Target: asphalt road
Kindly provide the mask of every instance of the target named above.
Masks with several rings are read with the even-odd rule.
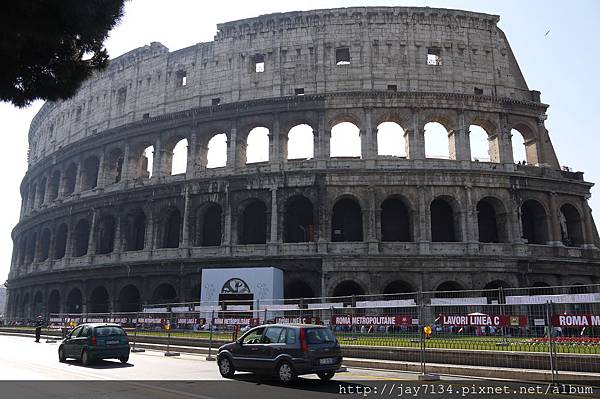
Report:
[[[35,343],[32,338],[0,335],[0,397],[21,399],[40,398],[196,398],[206,399],[237,398],[241,399],[350,397],[355,398],[375,397],[460,398],[567,397],[562,395],[551,395],[546,385],[536,385],[443,377],[442,381],[426,384],[419,382],[416,374],[411,373],[350,368],[347,372],[338,373],[331,382],[322,382],[315,376],[306,376],[290,387],[282,386],[271,380],[240,372],[233,381],[223,379],[218,372],[215,362],[206,361],[204,356],[184,354],[177,357],[165,357],[163,352],[149,351],[131,354],[129,363],[123,364],[116,360],[102,361],[85,368],[73,359],[59,364],[57,353],[58,343]],[[567,396],[581,398],[600,397],[600,392],[593,392]],[[510,386],[501,393],[499,387]],[[480,390],[481,386],[488,388],[485,392]]]

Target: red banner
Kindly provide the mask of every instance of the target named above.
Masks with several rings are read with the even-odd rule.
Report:
[[[599,326],[600,326],[600,315],[588,314],[564,314],[560,315],[552,315],[552,323],[554,326],[569,327]]]
[[[213,324],[218,325],[249,325],[251,326],[258,325],[260,319],[256,318],[213,318]]]
[[[402,326],[412,325],[412,316],[408,315],[393,315],[371,316],[357,316],[343,315],[341,316],[333,316],[331,320],[331,325],[344,325],[348,326],[353,325],[379,325]]]
[[[320,322],[320,318],[318,317],[277,317],[275,320],[276,323],[285,324],[321,324]]]
[[[485,326],[504,327],[508,326],[519,327],[527,326],[528,322],[527,316],[495,315],[440,315],[436,318],[435,323],[438,324],[452,326]]]

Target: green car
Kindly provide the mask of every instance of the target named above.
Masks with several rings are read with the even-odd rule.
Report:
[[[85,367],[95,360],[114,358],[119,359],[122,363],[126,363],[129,359],[130,347],[127,335],[121,326],[117,324],[107,323],[86,323],[75,327],[65,338],[59,347],[58,352],[60,362],[64,362],[68,358],[75,358],[80,360]]]

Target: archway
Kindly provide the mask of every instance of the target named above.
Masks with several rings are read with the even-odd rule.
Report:
[[[503,220],[499,220],[496,210],[497,203],[495,205],[493,199],[486,198],[479,201],[476,205],[479,237],[478,236],[479,242],[488,243],[506,242],[505,231],[505,218],[502,217]]]
[[[352,280],[346,280],[339,283],[335,288],[333,292],[333,297],[343,297],[360,296],[364,295],[364,290],[359,284]]]
[[[479,125],[469,125],[469,137],[471,157],[471,161],[482,162],[491,162],[489,138],[487,131]]]
[[[312,127],[306,124],[301,124],[293,127],[288,131],[287,152],[287,160],[298,159],[310,159],[314,157],[314,136]]]
[[[86,255],[88,251],[89,238],[90,234],[90,227],[89,222],[85,219],[81,219],[76,225],[73,238],[74,240],[74,251],[73,256],[78,257]]]
[[[92,292],[89,298],[88,309],[90,313],[105,313],[109,312],[110,305],[110,301],[108,292],[105,287],[101,286],[97,286]]]
[[[446,281],[437,286],[435,297],[438,298],[454,298],[460,295],[456,292],[459,291],[464,290],[463,286],[459,283],[455,281]]]
[[[425,154],[426,158],[450,159],[449,141],[448,137],[449,133],[443,125],[437,122],[430,122],[424,125]]]
[[[297,242],[308,242],[314,240],[315,229],[313,209],[313,205],[309,199],[301,195],[291,197],[287,200],[285,214],[285,218],[284,222],[285,226],[284,242],[296,243]]]
[[[403,201],[397,198],[387,198],[381,205],[381,240],[385,242],[407,242],[411,241],[411,227],[409,211]]]
[[[52,173],[49,184],[49,190],[48,194],[49,198],[50,201],[54,200],[58,197],[59,193],[60,181],[61,175],[60,171],[57,170]]]
[[[156,287],[152,295],[152,304],[164,304],[177,302],[178,298],[177,293],[175,289],[171,284],[167,283],[162,283]]]
[[[50,294],[48,298],[48,313],[53,314],[60,313],[60,294],[58,290],[53,290]]]
[[[227,135],[224,133],[214,135],[208,142],[207,157],[207,168],[213,168],[222,167],[226,166],[227,160]]]
[[[69,293],[67,297],[66,308],[67,313],[82,313],[82,295],[81,291],[77,288],[73,288]]]
[[[35,317],[40,316],[45,316],[44,302],[42,292],[38,290],[34,296],[33,307],[33,314],[31,314]]]
[[[390,294],[396,294],[411,293],[415,292],[411,284],[405,281],[399,280],[395,280],[386,285],[385,290],[384,288],[383,294],[387,295]]]
[[[114,248],[114,244],[116,227],[116,222],[114,217],[110,215],[106,215],[100,219],[97,235],[97,239],[96,250],[98,254],[107,254],[113,252]]]
[[[197,246],[217,246],[221,245],[222,235],[222,209],[220,205],[215,203],[211,203],[198,209],[198,222],[196,242]]]
[[[246,162],[247,164],[254,163],[265,162],[269,161],[269,149],[270,145],[269,138],[270,133],[268,128],[264,127],[254,127],[249,133],[247,139]]]
[[[133,285],[129,284],[122,288],[119,295],[118,308],[119,312],[136,312],[140,310],[141,304],[141,298],[140,293],[137,287]]]
[[[115,149],[110,152],[108,159],[107,171],[107,175],[106,179],[108,184],[112,184],[117,183],[121,181],[123,177],[122,177],[124,157],[123,152],[119,149]]]
[[[179,174],[186,173],[187,168],[188,154],[188,141],[185,137],[177,142],[172,151],[171,162],[171,175],[175,175]]]
[[[21,315],[22,317],[27,319],[31,317],[31,309],[29,293],[25,293],[23,297],[23,300],[21,306]]]
[[[332,217],[332,242],[341,242],[362,241],[363,239],[362,214],[361,207],[354,199],[348,198],[343,198],[336,202],[333,208]]]
[[[95,156],[91,156],[86,159],[83,163],[82,178],[81,186],[83,191],[92,189],[96,187],[98,182],[99,163],[99,159]]]
[[[357,126],[350,122],[341,122],[332,127],[331,131],[330,146],[330,157],[361,157],[361,143],[360,130]]]
[[[377,126],[377,151],[379,156],[385,156],[406,157],[406,153],[405,130],[398,124],[394,122],[383,122]]]
[[[128,215],[126,221],[126,251],[134,251],[143,250],[145,246],[146,218],[144,211],[138,211]]]
[[[51,234],[50,229],[46,228],[44,228],[41,235],[40,240],[40,248],[39,259],[40,261],[44,261],[48,259],[49,257]]]
[[[583,236],[583,230],[581,217],[577,209],[572,204],[564,204],[560,209],[560,219],[561,241],[566,246],[575,246],[575,247],[583,245],[584,241]]]
[[[546,244],[548,241],[548,232],[545,208],[536,200],[526,200],[521,207],[521,219],[523,234],[523,238],[527,240],[528,243],[533,244]]]
[[[76,179],[77,173],[77,164],[71,163],[65,172],[64,181],[63,188],[64,186],[64,192],[63,190],[64,195],[68,195],[72,194],[75,190]]]
[[[181,219],[181,215],[179,209],[171,209],[168,213],[166,217],[163,222],[162,231],[163,235],[161,244],[161,248],[178,248],[180,241]]]
[[[459,234],[458,234],[457,222],[452,205],[449,203],[450,199],[440,197],[433,200],[430,205],[431,229],[431,238],[433,242],[454,242],[458,241]]]
[[[315,296],[313,290],[305,281],[299,280],[294,280],[285,285],[284,292],[284,298],[287,299],[313,298]]]
[[[68,231],[67,225],[63,223],[59,226],[55,235],[54,259],[61,259],[65,256],[66,250]]]
[[[267,209],[265,204],[260,200],[256,199],[250,201],[243,210],[242,214],[241,223],[239,234],[239,240],[240,244],[265,244],[267,239]]]

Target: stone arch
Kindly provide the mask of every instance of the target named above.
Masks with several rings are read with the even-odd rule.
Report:
[[[519,121],[514,123],[511,129],[511,138],[513,154],[513,159],[518,162],[522,160],[526,161],[527,164],[532,165],[536,165],[540,162],[538,154],[538,145],[536,135],[536,127],[525,121]]]
[[[27,250],[25,258],[25,264],[29,264],[35,261],[36,259],[36,251],[38,243],[37,236],[37,234],[38,233],[34,232],[30,235],[27,246]]]
[[[123,171],[124,155],[123,151],[119,148],[113,148],[108,154],[108,161],[106,165],[105,179],[107,184],[112,184],[120,182],[123,178]]]
[[[146,216],[142,209],[138,209],[126,215],[125,220],[125,251],[136,251],[143,250],[145,246],[146,227],[147,223]]]
[[[201,282],[196,282],[198,283],[193,284],[189,290],[189,295],[187,299],[188,300],[194,302],[200,302],[201,296]]]
[[[128,284],[121,289],[119,294],[118,307],[118,312],[136,312],[140,310],[141,306],[141,297],[139,289],[133,284]]]
[[[87,219],[83,218],[78,221],[73,232],[72,241],[73,239],[73,256],[78,257],[82,256],[87,255],[88,251],[89,240],[90,234],[90,224]]]
[[[34,182],[32,182],[30,186],[29,199],[29,209],[33,210],[34,209],[36,208],[37,194],[37,187],[38,185]]]
[[[206,160],[207,158],[206,168],[212,168],[225,167],[227,163],[227,155],[228,138],[226,133],[218,133],[213,135],[210,139],[207,144],[207,153]]]
[[[39,259],[40,261],[44,261],[48,259],[50,254],[50,250],[51,234],[50,229],[46,227],[47,228],[43,228],[40,238],[40,242]]]
[[[65,256],[66,252],[67,245],[68,231],[67,223],[63,223],[59,225],[56,231],[55,236],[54,259],[61,259]]]
[[[285,208],[284,231],[284,242],[290,242],[290,243],[314,241],[316,228],[315,227],[314,208],[312,202],[305,196],[298,194],[287,199]]]
[[[377,136],[377,155],[382,156],[407,157],[406,129],[398,123],[394,121],[385,121],[376,126]]]
[[[28,292],[26,292],[23,296],[23,297],[21,305],[21,311],[20,313],[22,317],[27,319],[31,317],[31,311],[30,296]]]
[[[330,157],[351,157],[360,158],[362,154],[361,131],[357,124],[352,122],[343,120],[333,125],[331,129],[330,146]]]
[[[332,212],[332,227],[331,240],[334,242],[340,242],[363,241],[363,230],[362,209],[358,200],[349,196],[344,196],[335,202]]]
[[[38,201],[38,206],[42,206],[44,204],[46,195],[47,178],[44,175],[40,180],[39,184],[38,195],[39,200]]]
[[[67,296],[66,305],[66,309],[67,313],[82,313],[83,300],[82,291],[78,288],[72,288]]]
[[[151,299],[151,303],[155,304],[159,304],[174,303],[178,301],[178,297],[177,292],[175,288],[172,284],[168,283],[162,283],[155,287],[153,291]]]
[[[504,289],[508,289],[512,288],[510,284],[503,280],[496,279],[489,282],[483,287],[482,296],[485,296],[488,300],[488,304],[496,303],[500,303],[503,299],[501,296],[500,291]]]
[[[96,240],[96,254],[108,254],[114,251],[115,242],[116,226],[117,224],[115,218],[111,215],[104,215],[99,219]]]
[[[546,244],[548,241],[548,235],[547,214],[545,209],[541,203],[534,199],[530,199],[523,202],[521,206],[521,218],[523,237],[529,244]]]
[[[333,291],[333,297],[341,297],[360,296],[364,295],[365,291],[363,287],[357,282],[353,280],[347,279],[349,280],[344,280],[338,283],[335,287]]]
[[[295,279],[286,284],[284,290],[284,298],[287,299],[311,298],[315,297],[314,291],[309,284],[304,281],[299,279]]]
[[[177,137],[178,142],[174,143],[172,148],[167,150],[166,164],[167,170],[169,170],[171,175],[183,174],[187,172],[187,168],[189,153],[189,143],[187,138]]]
[[[390,196],[381,203],[381,215],[380,219],[381,223],[381,241],[388,242],[408,242],[412,241],[412,224],[409,207],[406,204],[405,200],[397,196]]]
[[[314,135],[313,128],[309,125],[304,123],[293,126],[289,130],[287,136],[286,157],[288,160],[301,159],[312,159],[314,156]]]
[[[559,217],[561,237],[562,243],[566,246],[582,246],[584,243],[583,228],[583,224],[581,216],[577,208],[571,204],[565,203],[560,208]]]
[[[416,291],[410,283],[403,280],[394,280],[386,285],[382,293],[386,295],[389,294],[395,294],[412,293]]]
[[[242,205],[240,214],[242,216],[239,221],[238,236],[238,242],[241,244],[265,244],[267,240],[268,225],[267,224],[267,208],[264,202],[259,199],[254,198],[245,201]]]
[[[81,187],[82,191],[84,191],[96,188],[98,184],[99,166],[99,161],[98,157],[94,156],[89,156],[83,161],[81,175]]]
[[[154,164],[155,156],[155,148],[153,144],[148,142],[140,142],[130,147],[132,156],[130,161],[132,165],[130,169],[133,173],[133,177],[137,179],[144,179],[151,178],[155,170]]]
[[[443,123],[436,121],[431,121],[424,125],[425,158],[451,159],[449,136],[449,130]]]
[[[498,157],[493,157],[490,145],[491,144],[488,131],[480,125],[473,124],[468,127],[469,146],[471,155],[471,160],[477,162],[499,162]]]
[[[39,316],[44,316],[45,310],[45,303],[44,301],[42,292],[38,290],[35,294],[33,298],[32,309],[32,316],[36,317]]]
[[[196,229],[195,246],[217,246],[221,245],[222,239],[222,222],[223,214],[221,205],[214,202],[209,202],[199,207],[196,211],[196,216],[195,220],[196,224]]]
[[[159,235],[160,239],[159,246],[161,248],[178,248],[180,244],[182,225],[182,219],[180,209],[172,207],[161,213],[164,214],[159,223]]]
[[[508,236],[508,215],[502,201],[494,197],[484,197],[476,205],[478,228],[479,236],[478,238],[479,242],[488,243],[505,243],[509,241]]]
[[[106,313],[110,311],[110,297],[107,289],[103,286],[96,286],[91,292],[88,301],[88,311],[91,313]]]
[[[249,131],[246,140],[245,163],[248,164],[264,162],[269,162],[270,138],[270,129],[264,126],[256,126]]]
[[[64,195],[70,195],[75,192],[76,186],[78,166],[74,163],[71,163],[67,168],[63,177],[63,191]]]
[[[533,283],[529,285],[528,295],[550,295],[554,294],[553,290],[547,282],[539,280],[538,280]]]
[[[47,306],[47,310],[49,314],[53,314],[60,313],[61,309],[60,308],[60,297],[61,299],[60,293],[58,289],[53,289],[50,293],[48,297]]]
[[[59,194],[60,184],[61,178],[61,174],[60,170],[55,170],[51,175],[49,183],[48,192],[48,197],[50,201],[52,201],[58,198]]]
[[[435,298],[449,298],[457,296],[457,291],[461,291],[464,290],[463,285],[456,281],[449,280],[441,283],[437,286],[435,294]]]
[[[461,241],[460,220],[460,215],[458,211],[458,205],[455,199],[449,196],[437,196],[430,204],[431,240],[433,242],[456,242]]]

